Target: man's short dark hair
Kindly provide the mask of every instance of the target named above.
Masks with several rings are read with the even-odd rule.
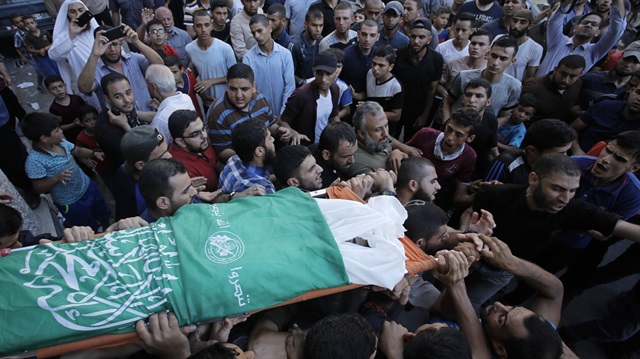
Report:
[[[561,338],[556,329],[547,321],[538,315],[531,315],[523,320],[523,324],[527,330],[528,334],[526,338],[521,338],[512,336],[504,341],[504,346],[509,358],[528,359],[559,359],[563,353],[563,347]]]
[[[367,27],[375,28],[379,33],[379,28],[377,23],[373,20],[369,19],[367,19],[362,22],[361,29],[366,26]]]
[[[559,61],[558,66],[564,66],[570,69],[583,69],[586,67],[586,63],[585,58],[579,55],[571,54],[573,55],[568,55],[564,57]]]
[[[237,63],[229,68],[227,75],[227,82],[233,79],[245,79],[249,81],[253,85],[255,77],[254,72],[250,66],[243,63]]]
[[[52,83],[59,82],[64,82],[60,75],[48,75],[50,76],[46,76],[43,81],[44,81],[45,88],[48,88]]]
[[[305,22],[309,22],[313,19],[320,20],[324,20],[324,16],[320,9],[313,7],[315,8],[310,8],[307,12],[305,16]]]
[[[396,54],[395,50],[392,46],[388,45],[383,45],[385,46],[378,47],[374,52],[374,56],[377,57],[381,57],[385,59],[390,65],[394,65],[396,58]]]
[[[461,21],[469,21],[471,25],[471,28],[474,28],[476,20],[475,15],[474,15],[470,13],[466,12],[458,15],[456,22]]]
[[[183,65],[179,57],[175,55],[169,55],[171,56],[166,56],[164,59],[164,65],[168,67],[177,66],[178,66],[179,69],[183,69]]]
[[[250,26],[256,24],[260,24],[265,27],[265,28],[269,26],[269,21],[265,14],[256,14],[251,17],[249,24]]]
[[[273,170],[276,177],[282,186],[286,188],[288,179],[293,178],[298,176],[300,167],[307,157],[312,155],[308,148],[302,145],[293,145],[289,146],[286,146],[277,151],[276,160],[273,166]]]
[[[26,138],[34,142],[39,142],[41,136],[50,136],[53,130],[59,127],[60,117],[44,112],[32,112],[25,116],[20,123],[21,128],[23,133]]]
[[[254,152],[257,147],[266,147],[265,139],[268,130],[264,122],[258,119],[250,119],[235,126],[232,131],[232,146],[236,153],[242,161],[249,162],[253,160]]]
[[[193,13],[192,18],[195,20],[196,17],[209,17],[207,18],[211,19],[211,17],[207,11],[202,9],[198,10],[197,10]]]
[[[219,0],[215,0],[217,1],[212,1],[210,5],[211,12],[213,13],[213,11],[217,8],[228,8],[227,4],[225,1]]]
[[[376,351],[376,338],[374,330],[368,322],[361,316],[357,314],[343,314],[339,315],[334,315],[324,318],[318,322],[311,328],[306,336],[304,346],[304,359],[367,359]]]
[[[348,2],[339,2],[334,9],[334,13],[335,11],[344,10],[351,10],[353,13],[353,9],[351,6]]]
[[[19,212],[15,209],[9,206],[4,204],[0,204],[0,237],[12,236],[19,232],[22,226],[23,220]]]
[[[93,114],[98,115],[99,113],[96,108],[90,105],[84,104],[86,105],[81,105],[76,111],[78,118],[82,120],[84,116],[88,115],[89,114]]]
[[[102,77],[100,81],[100,85],[104,95],[109,96],[109,92],[108,88],[110,84],[117,83],[115,82],[125,81],[130,84],[129,80],[123,74],[114,71]]]
[[[338,150],[340,143],[344,141],[350,144],[354,144],[357,140],[357,136],[352,126],[345,122],[340,121],[328,124],[322,132],[319,139],[318,146],[318,151],[327,150],[333,154]]]
[[[465,87],[463,91],[463,93],[468,89],[484,88],[486,91],[486,95],[488,99],[491,98],[492,92],[492,87],[490,82],[483,78],[476,78],[471,80],[470,80]]]
[[[489,42],[490,44],[493,39],[493,36],[488,30],[480,28],[481,29],[476,29],[470,36],[469,38],[470,40],[478,36],[486,36],[489,38]]]
[[[157,208],[156,204],[156,200],[161,197],[171,197],[174,190],[169,181],[170,178],[178,174],[187,173],[186,167],[180,162],[171,158],[167,159],[159,158],[146,163],[139,174],[138,183],[140,193],[144,200],[147,208]]]
[[[449,121],[452,121],[464,127],[469,127],[469,136],[474,135],[480,125],[481,121],[481,117],[475,109],[469,108],[460,108],[452,113]]]
[[[199,117],[196,111],[188,110],[177,110],[171,114],[168,120],[168,127],[171,135],[174,139],[183,137],[184,131],[192,122],[196,121]]]
[[[164,31],[164,26],[162,22],[160,20],[153,18],[155,19],[150,20],[146,25],[146,32],[149,33],[151,26],[155,25],[162,26]]]
[[[471,348],[465,336],[461,332],[448,327],[430,328],[420,332],[404,347],[403,359],[448,359],[452,358],[461,359],[471,359],[472,355]],[[516,356],[512,358],[520,358]]]
[[[496,39],[491,45],[491,48],[495,47],[510,48],[514,48],[514,52],[512,58],[513,56],[514,58],[518,51],[518,46],[517,41],[513,36],[509,35],[505,35]]]
[[[237,353],[234,348],[226,347],[222,342],[216,342],[216,343],[203,349],[188,357],[188,359],[237,359]]]
[[[537,112],[538,108],[538,102],[536,98],[533,94],[529,93],[524,93],[526,94],[522,94],[520,98],[519,97],[518,105],[524,107],[530,107],[534,108]]]
[[[283,4],[277,3],[272,3],[274,4],[270,5],[267,11],[267,14],[272,15],[277,14],[282,18],[286,18],[286,9]]]
[[[400,168],[398,170],[396,185],[397,189],[402,189],[406,188],[411,180],[420,181],[424,178],[425,174],[425,167],[434,167],[433,163],[429,160],[423,157],[410,157],[402,161]]]
[[[619,147],[626,151],[630,152],[633,156],[634,160],[634,163],[640,163],[640,131],[626,131],[618,134],[614,139]]]
[[[548,153],[540,157],[533,166],[532,172],[535,172],[538,178],[550,177],[555,173],[561,173],[573,177],[580,176],[582,171],[578,164],[571,157],[558,153]]]
[[[330,48],[325,50],[322,52],[326,51],[332,54],[336,57],[337,64],[342,64],[344,60],[344,51],[338,48]]]
[[[555,119],[543,119],[535,123],[526,131],[525,136],[522,142],[522,148],[526,148],[528,146],[532,146],[538,150],[538,152],[543,152],[549,149],[557,147],[563,147],[571,143],[575,139],[575,135],[573,131],[565,122]]]
[[[411,203],[405,207],[407,211],[408,216],[404,223],[405,235],[414,242],[421,238],[427,240],[436,234],[442,226],[448,224],[449,218],[446,212],[436,205],[428,202],[416,204],[412,204]]]

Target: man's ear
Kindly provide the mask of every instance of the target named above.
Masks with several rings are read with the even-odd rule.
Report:
[[[162,209],[160,210],[165,210],[169,208],[169,200],[167,197],[163,196],[162,196],[158,198],[157,198],[155,203],[156,203],[157,208]]]
[[[184,148],[188,147],[186,145],[186,143],[183,138],[174,138],[174,140],[175,144],[179,146],[179,147],[184,149]]]
[[[291,187],[295,187],[298,188],[300,184],[297,178],[292,178],[294,177],[287,179],[287,185]]]
[[[490,97],[487,101],[486,107],[490,106],[492,101],[492,100]]]
[[[358,138],[363,139],[367,138],[366,137],[366,132],[363,131],[359,129],[356,131]]]
[[[636,172],[640,170],[640,163],[635,163],[637,164],[632,165],[630,169],[628,170],[631,172]]]
[[[325,149],[321,151],[322,158],[326,161],[327,161],[331,158],[331,154],[330,151]]]
[[[518,59],[514,57],[511,61],[511,64],[514,64],[517,60]]]
[[[266,151],[265,147],[261,146],[259,146],[255,148],[254,153],[254,158],[259,158],[265,155]]]
[[[535,172],[530,172],[528,176],[528,181],[530,186],[537,186],[539,182],[539,178]]]
[[[49,136],[43,135],[41,135],[38,139],[38,141],[43,143],[47,143],[48,141]]]
[[[413,179],[408,182],[408,188],[414,193],[418,191],[419,187],[419,183],[415,180],[414,181]]]
[[[470,135],[467,139],[466,142],[469,143],[473,142],[475,140],[476,136],[475,133],[474,135]]]
[[[415,241],[416,245],[424,251],[424,250],[426,247],[427,242],[424,238],[420,238]]]
[[[145,162],[143,161],[136,161],[134,164],[134,166],[137,171],[141,171],[145,164]]]

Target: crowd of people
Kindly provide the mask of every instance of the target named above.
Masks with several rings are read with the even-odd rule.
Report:
[[[92,239],[93,234],[144,226],[194,203],[225,203],[243,197],[268,195],[290,186],[322,198],[325,188],[339,186],[365,201],[374,196],[394,196],[407,210],[406,236],[424,252],[438,259],[434,270],[406,278],[393,288],[364,288],[202,326],[180,327],[174,314],[158,313],[135,325],[141,341],[123,347],[92,350],[94,357],[117,357],[142,351],[165,358],[412,358],[571,358],[573,344],[586,339],[617,343],[607,349],[615,359],[640,355],[640,282],[626,289],[605,317],[569,326],[559,326],[563,309],[587,289],[638,273],[640,194],[640,3],[623,0],[551,1],[545,11],[533,12],[525,0],[345,0],[220,0],[170,1],[44,0],[55,22],[53,33],[39,28],[33,14],[12,14],[16,56],[36,69],[38,90],[54,98],[49,110],[26,113],[13,91],[10,74],[0,65],[0,140],[6,152],[0,159],[3,180],[0,189],[0,250],[57,240],[72,242]],[[44,233],[30,208],[38,207],[42,194],[50,194],[66,229],[61,237]],[[634,241],[617,259],[600,266],[611,245],[622,240]],[[409,331],[401,313],[429,312],[425,324]],[[110,191],[116,207],[107,205],[103,191]],[[28,153],[18,133],[33,143]]]

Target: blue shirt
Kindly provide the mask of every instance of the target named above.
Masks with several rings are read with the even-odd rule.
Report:
[[[129,81],[135,98],[135,109],[139,111],[152,111],[149,105],[151,99],[145,79],[144,75],[150,63],[143,55],[136,53],[126,53],[121,56],[124,75]],[[107,108],[103,93],[103,89],[101,89],[100,82],[102,77],[117,70],[104,63],[102,59],[99,58],[95,74],[94,85],[94,91],[103,109]]]
[[[264,186],[267,194],[271,194],[275,193],[275,188],[269,180],[270,172],[265,168],[256,166],[243,162],[238,155],[234,155],[229,159],[220,176],[219,187],[225,193],[240,192],[254,185],[260,185]]]
[[[634,174],[627,172],[622,175],[612,183],[607,186],[601,187],[594,186],[595,178],[591,172],[591,170],[597,161],[597,157],[587,156],[574,156],[573,158],[578,164],[582,170],[580,181],[580,185],[574,197],[598,206],[606,210],[620,215],[623,219],[627,220],[640,211],[640,181]],[[571,231],[564,231],[559,234],[560,243],[570,247],[579,249],[584,248],[589,244],[591,237],[587,232]]]
[[[274,39],[276,43],[277,43],[283,47],[286,48],[288,48],[290,41],[291,43],[291,38],[287,32],[285,28],[280,35],[275,39]]]
[[[615,85],[615,80],[612,75],[611,72],[616,70],[610,70],[612,71],[590,72],[581,76],[582,86],[580,97],[580,106],[583,108],[587,108],[591,101],[604,95],[614,94],[616,95],[623,94],[626,89],[624,84],[619,88]]]
[[[189,64],[189,60],[186,53],[186,45],[193,41],[193,40],[187,32],[174,26],[172,30],[168,35],[168,37],[165,43],[174,47],[178,53],[182,63],[185,67]]]
[[[503,17],[501,17],[488,22],[481,26],[481,28],[486,30],[490,32],[491,33],[493,38],[494,38],[499,35],[503,34],[507,34],[509,33],[509,29],[505,26],[503,19]]]
[[[306,79],[313,76],[313,65],[315,61],[315,57],[319,54],[319,45],[323,37],[321,36],[316,40],[315,44],[311,44],[310,40],[306,37],[304,33],[299,34],[301,35],[292,38],[289,48],[295,62],[295,75],[302,79]]]
[[[31,152],[30,151],[25,164],[25,168],[27,175],[30,179],[49,179],[66,169],[72,168],[71,177],[65,184],[61,182],[55,185],[51,190],[51,196],[55,203],[59,205],[68,205],[77,202],[85,193],[89,185],[90,179],[79,167],[70,152],[75,148],[75,145],[63,139],[59,146],[64,149],[64,154],[41,150],[36,144]]]
[[[580,119],[589,126],[580,134],[579,141],[581,149],[586,152],[598,142],[603,141],[611,140],[620,132],[640,129],[640,117],[636,117],[627,119],[623,116],[623,111],[627,104],[627,101],[613,100],[605,100],[592,105],[580,115]]]
[[[378,41],[376,42],[375,46],[378,47],[386,45],[389,45],[395,49],[400,49],[404,48],[408,46],[410,41],[407,35],[404,34],[398,30],[392,37],[388,39],[384,35],[383,31],[380,32],[380,36]]]
[[[514,126],[502,125],[498,128],[498,141],[504,145],[513,146],[519,148],[524,138],[526,132],[526,128],[523,122],[519,124]]]
[[[375,45],[370,51],[368,55],[364,55],[359,48],[357,43],[348,47],[344,50],[343,69],[339,77],[346,83],[352,86],[356,92],[361,92],[366,90],[366,75],[371,67],[373,56],[376,49]]]
[[[3,99],[0,96],[0,127],[1,127],[8,123],[10,119],[10,117],[8,109]]]
[[[284,106],[287,100],[295,89],[295,81],[293,60],[290,52],[286,49],[274,41],[272,53],[267,55],[261,50],[259,45],[253,46],[243,58],[242,62],[250,66],[254,71],[257,90],[263,94],[269,103],[274,114],[279,115],[284,111]]]

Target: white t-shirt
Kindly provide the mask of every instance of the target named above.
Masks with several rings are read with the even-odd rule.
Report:
[[[468,42],[466,47],[459,51],[454,47],[453,43],[453,39],[451,39],[439,44],[436,48],[436,51],[442,55],[445,63],[446,63],[450,60],[461,57],[469,55],[468,51],[469,43],[471,42]]]
[[[542,58],[543,50],[542,46],[537,43],[530,38],[522,44],[518,46],[518,51],[515,57],[517,62],[511,64],[504,72],[523,82],[523,80],[525,71],[527,67],[539,67]],[[500,37],[505,35],[500,35],[495,38],[497,39]]]
[[[319,95],[319,97],[316,101],[317,104],[316,115],[315,136],[314,143],[319,143],[319,138],[322,132],[327,125],[333,106],[331,95],[331,91],[328,91],[326,96]]]

